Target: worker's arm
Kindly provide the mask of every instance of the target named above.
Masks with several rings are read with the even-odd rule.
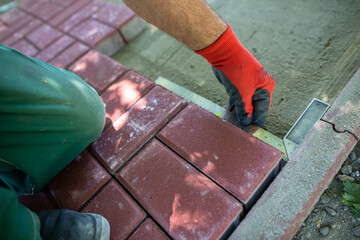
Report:
[[[230,98],[229,105],[231,110],[236,111],[236,115],[239,121],[243,125],[255,124],[259,126],[263,125],[271,104],[271,98],[275,83],[271,75],[266,72],[260,64],[247,49],[242,46],[233,32],[230,26],[225,23],[207,4],[204,0],[124,0],[125,3],[137,14],[152,24],[174,37],[205,58],[212,66],[215,74],[218,79],[224,86]]]

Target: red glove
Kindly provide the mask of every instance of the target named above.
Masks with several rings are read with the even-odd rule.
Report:
[[[195,52],[205,58],[212,66],[216,77],[224,86],[230,98],[229,105],[230,110],[236,110],[236,115],[241,125],[248,126],[246,125],[254,124],[261,127],[265,122],[266,117],[271,104],[271,98],[275,83],[274,79],[266,71],[250,52],[240,43],[228,24],[228,29],[217,41],[207,48]]]

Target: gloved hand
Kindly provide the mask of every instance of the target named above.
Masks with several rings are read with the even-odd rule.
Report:
[[[237,118],[241,125],[246,126],[252,124],[259,126],[263,126],[269,109],[271,104],[272,93],[275,85],[275,81],[270,74],[266,72],[259,62],[255,58],[237,39],[229,24],[227,31],[213,44],[207,48],[195,52],[201,55],[208,60],[211,64],[216,77],[224,86],[229,96],[229,109],[236,112]]]

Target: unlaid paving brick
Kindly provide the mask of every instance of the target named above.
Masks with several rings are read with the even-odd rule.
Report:
[[[49,23],[54,26],[56,26],[63,31],[68,31],[72,28],[76,26],[79,22],[85,19],[86,18],[79,18],[79,16],[83,16],[83,14],[91,14],[91,8],[89,8],[89,4],[96,8],[97,5],[103,5],[103,3],[95,1],[87,0],[80,0],[75,2],[71,5],[72,6],[67,8],[55,17],[50,20]],[[67,29],[63,29],[65,28],[60,26],[65,26],[70,27]],[[74,22],[75,19],[80,21],[76,21]]]
[[[116,61],[101,53],[95,50],[91,50],[85,55],[68,68],[68,69],[84,79],[87,83],[94,87],[98,93],[102,93],[105,88],[107,87],[128,70],[129,69]]]
[[[218,186],[208,178],[190,165],[156,139],[154,139],[117,174],[118,178],[122,183],[139,202],[162,227],[169,235],[175,239],[218,239],[225,236],[239,222],[239,218],[242,212],[242,205],[233,197]]]
[[[136,231],[136,232],[131,235],[129,239],[130,240],[145,240],[143,239],[150,240],[169,240],[169,239],[163,231],[149,218],[147,218]]]
[[[31,57],[34,57],[38,52],[38,51],[32,44],[27,41],[23,39],[19,41],[12,45],[11,44],[11,48],[13,48],[18,51],[22,53]]]
[[[184,106],[185,100],[157,85],[135,104],[125,113],[103,132],[103,134],[92,144],[91,149],[98,157],[98,158],[110,172],[113,172],[119,168],[138,149],[166,122]]]
[[[189,104],[186,108],[177,115],[158,135],[161,140],[205,173],[230,192],[242,202],[247,210],[251,207],[264,189],[266,183],[273,177],[274,172],[278,171],[281,157],[281,152],[229,123],[224,121],[212,114],[193,104]]]
[[[101,96],[102,99],[106,107],[106,128],[113,122],[114,122],[128,109],[139,99],[151,88],[155,85],[155,83],[138,73],[134,71],[129,71],[118,81],[110,86]]]
[[[92,196],[111,178],[105,170],[89,152],[86,150],[81,154],[63,170],[47,185],[52,195],[60,208],[64,208],[73,210],[77,210]]]
[[[89,51],[89,48],[83,44],[78,42],[75,42],[69,47],[52,60],[48,63],[57,67],[65,69],[82,56],[88,51]]]
[[[322,119],[328,122],[332,123],[337,131],[342,132],[347,131],[353,134],[360,140],[360,97],[359,93],[360,85],[360,68],[357,71],[348,83],[328,110],[324,115]]]
[[[20,29],[24,27],[28,22],[32,20],[32,17],[28,16],[30,15],[25,15],[24,17],[10,26],[6,26],[4,25],[0,27],[0,43],[3,43],[1,42],[15,33]]]
[[[110,224],[110,239],[124,239],[131,234],[146,216],[144,212],[131,198],[120,185],[113,180],[81,211],[83,212],[94,213],[99,214],[106,218]]]
[[[62,6],[55,3],[53,3],[49,1],[39,1],[29,9],[24,9],[36,16],[44,20],[44,21],[48,21],[52,18],[58,14],[64,9]]]
[[[3,41],[2,40],[2,44],[9,46],[24,38],[25,35],[41,25],[41,21],[40,21],[37,19],[31,18],[31,20],[21,28],[14,33]]]
[[[120,35],[116,29],[107,25],[92,19],[88,19],[83,22],[76,27],[72,30],[70,32],[71,35],[85,43],[89,46],[107,55],[112,55],[122,47],[124,43]]]
[[[74,41],[74,39],[66,35],[64,35],[52,44],[40,52],[35,58],[36,58],[45,62],[47,62],[51,60],[58,54],[71,45]]]
[[[54,201],[48,192],[46,188],[45,188],[40,192],[36,193],[32,195],[22,195],[18,197],[20,203],[27,207],[28,208],[33,211],[48,210],[57,209],[56,203]]]
[[[348,156],[357,142],[354,136],[348,133],[338,133],[333,130],[333,126],[320,120],[316,123],[314,127],[297,149],[291,158],[265,192],[244,219],[229,239],[271,239],[275,240],[282,239],[292,239],[325,190]]]
[[[40,49],[44,49],[50,44],[60,37],[61,35],[62,37],[62,33],[47,24],[41,24],[43,25],[39,27],[30,33],[26,36],[32,43]]]
[[[1,17],[2,22],[9,26],[16,22],[25,16],[27,14],[22,11],[16,8],[12,10],[11,10],[8,12],[4,13]]]

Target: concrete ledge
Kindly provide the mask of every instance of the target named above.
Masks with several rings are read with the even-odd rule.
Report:
[[[351,134],[346,132],[342,133],[335,132],[332,125],[321,120],[319,120],[289,161],[276,178],[231,236],[230,239],[291,239],[297,231],[339,169],[346,158],[357,142],[356,138]]]
[[[360,137],[360,96],[359,92],[360,88],[360,70],[359,68],[349,82],[341,92],[335,101],[323,117],[323,120],[328,122],[334,125],[335,130],[339,132],[344,132],[346,131],[355,135],[358,140]]]

